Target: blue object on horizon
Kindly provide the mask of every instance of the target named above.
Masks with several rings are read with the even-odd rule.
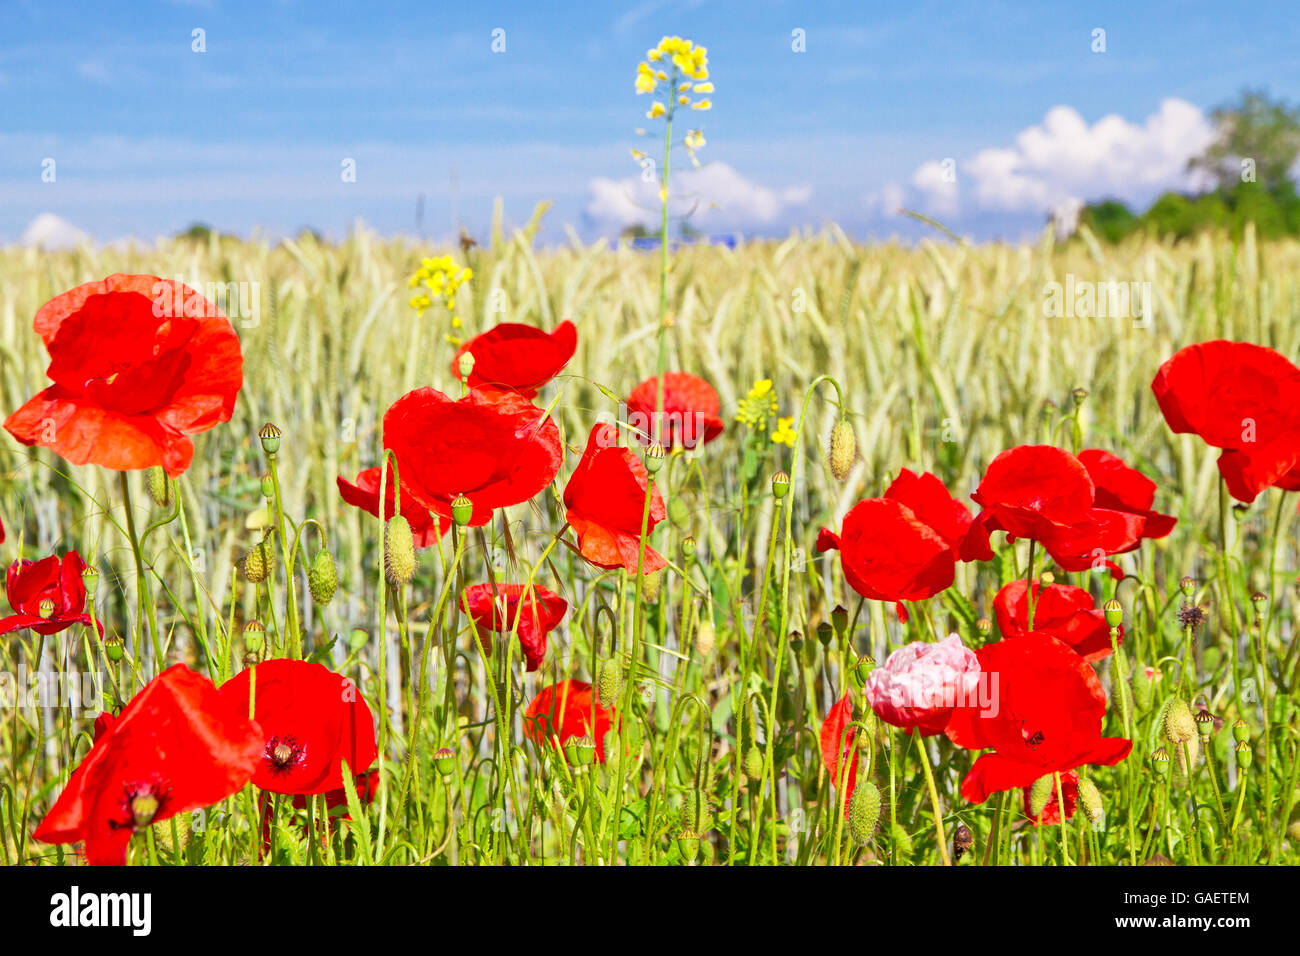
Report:
[[[732,233],[694,237],[689,239],[669,239],[669,251],[678,246],[687,245],[711,245],[724,246],[729,249],[735,249],[739,241],[739,235]],[[629,243],[632,249],[640,251],[654,251],[660,249],[660,237],[656,236],[633,237]],[[621,238],[611,240],[611,247],[617,249],[625,240]]]

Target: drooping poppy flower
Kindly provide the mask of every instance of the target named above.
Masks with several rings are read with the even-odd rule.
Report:
[[[976,652],[990,699],[974,706],[959,706],[954,710],[945,733],[960,748],[992,750],[980,756],[963,781],[960,793],[972,803],[981,803],[992,793],[1029,786],[1043,775],[1071,770],[1085,764],[1112,765],[1128,757],[1132,744],[1129,739],[1101,736],[1106,697],[1096,673],[1072,648],[1047,635],[1032,633],[986,645]]]
[[[417,503],[404,482],[401,482],[400,505],[400,514],[406,518],[411,527],[415,548],[433,547],[452,524],[451,520],[433,516],[427,508]],[[344,501],[377,517],[379,510],[379,486],[381,478],[381,467],[373,467],[359,472],[355,482],[349,482],[340,475],[336,479],[338,490]],[[393,516],[395,500],[394,486],[391,467],[388,478],[384,515],[385,522]]]
[[[86,593],[82,575],[86,563],[74,549],[61,557],[52,555],[38,561],[20,560],[9,567],[6,579],[6,591],[11,606],[16,613],[0,620],[0,635],[24,628],[30,628],[39,634],[52,635],[78,623],[88,625],[92,623],[92,617],[85,612]]]
[[[1249,343],[1218,340],[1187,346],[1176,353],[1161,366],[1151,386],[1169,427],[1176,433],[1195,433],[1208,444],[1223,450],[1217,464],[1233,498],[1248,503],[1300,464],[1300,370],[1274,349]]]
[[[577,345],[577,332],[572,322],[565,320],[549,333],[539,328],[524,323],[502,323],[468,341],[459,348],[451,364],[452,375],[459,379],[459,357],[467,352],[473,356],[474,365],[468,380],[469,388],[486,388],[514,392],[530,400],[548,382],[558,374],[573,356]]]
[[[467,587],[462,596],[462,607],[477,626],[488,653],[492,652],[492,640],[489,632],[508,634],[517,627],[518,638],[525,655],[527,671],[537,671],[545,655],[548,633],[557,626],[568,610],[568,601],[539,585],[501,584],[484,583]]]
[[[925,737],[943,732],[955,707],[968,702],[977,704],[980,676],[979,663],[975,653],[964,646],[959,635],[953,634],[938,642],[912,642],[890,654],[884,665],[876,668],[867,676],[863,691],[874,712],[887,723],[911,733],[915,728]]]
[[[818,552],[840,549],[846,581],[863,597],[889,602],[916,601],[938,594],[952,584],[960,548],[973,520],[968,509],[950,496],[943,484],[932,474],[917,475],[905,468],[881,497],[862,500],[844,518],[841,535],[822,527],[817,540]]]
[[[853,703],[846,693],[828,712],[822,724],[819,736],[822,759],[834,788],[839,789],[841,772],[845,774],[841,803],[846,814],[849,800],[856,785],[858,769],[858,751],[853,742],[858,728],[847,726],[853,721]],[[845,769],[840,761],[849,756],[849,766]]]
[[[1074,649],[1086,662],[1096,662],[1111,654],[1112,650],[1108,627],[1103,611],[1095,607],[1092,595],[1082,588],[1064,584],[1043,585],[1035,580],[1033,631],[1053,637]],[[1003,586],[994,598],[993,606],[999,629],[1003,637],[1014,638],[1030,632],[1026,581],[1018,578]],[[1122,641],[1123,630],[1121,625],[1119,635]]]
[[[85,842],[86,861],[93,865],[125,865],[127,849],[132,833],[185,812],[212,805],[239,791],[250,780],[264,744],[257,726],[221,695],[209,680],[179,663],[149,682],[105,727],[55,803],[33,834],[35,839],[49,843]]]
[[[194,450],[190,436],[230,420],[242,382],[242,356],[238,337],[228,319],[214,305],[183,284],[149,275],[112,275],[101,281],[84,284],[50,300],[37,313],[33,323],[51,358],[47,373],[53,384],[13,413],[4,426],[22,444],[46,446],[74,464],[91,463],[121,471],[161,466],[174,478],[188,469]]]
[[[242,706],[248,713],[251,682],[255,700],[253,716],[262,731],[260,754],[252,781],[259,788],[280,794],[319,794],[343,787],[342,764],[344,760],[355,774],[367,771],[378,755],[372,714],[353,681],[315,662],[286,659],[272,659],[243,670],[220,687],[221,696],[233,706]]]
[[[562,447],[556,423],[541,409],[517,395],[472,391],[457,401],[432,388],[424,387],[406,394],[391,406],[384,417],[384,442],[397,456],[402,484],[409,489],[415,501],[440,518],[451,520],[451,501],[463,493],[474,505],[470,525],[486,525],[495,509],[527,501],[552,482],[562,463]]]
[[[1053,779],[1049,798],[1038,817],[1033,816],[1031,802],[1032,786],[1024,788],[1023,793],[1024,812],[1033,825],[1058,825],[1061,821],[1060,809],[1055,782]],[[1061,773],[1061,794],[1065,799],[1067,821],[1073,817],[1076,809],[1078,796],[1078,773],[1072,770]]]
[[[523,728],[526,736],[540,746],[553,743],[557,738],[560,746],[573,737],[590,736],[595,743],[597,761],[605,761],[604,738],[617,721],[617,711],[601,707],[591,685],[585,682],[570,679],[543,688],[529,704],[524,713]]]
[[[716,390],[704,379],[685,372],[666,372],[663,377],[664,392],[663,413],[657,417],[659,378],[653,377],[639,384],[632,392],[627,401],[629,425],[647,438],[640,438],[645,444],[656,435],[664,448],[679,447],[691,449],[714,440],[724,431],[724,423],[720,417],[721,403]]]
[[[637,453],[617,445],[617,426],[597,424],[592,430],[584,453],[567,484],[563,496],[567,520],[577,533],[579,552],[592,564],[607,569],[621,567],[631,573],[636,573],[641,542],[641,529],[649,476]],[[647,535],[666,517],[664,501],[657,486],[651,488]],[[666,567],[666,560],[646,543],[643,571],[649,573]]]
[[[1167,536],[1177,523],[1177,518],[1152,510],[1157,485],[1150,478],[1125,463],[1120,457],[1100,449],[1085,449],[1076,456],[1087,470],[1095,488],[1094,504],[1099,508],[1134,514],[1145,519],[1141,532],[1141,539],[1159,539]],[[1129,550],[1135,549],[1140,542],[1134,542]]]
[[[1148,518],[1143,515],[1096,505],[1096,487],[1086,467],[1073,454],[1053,446],[1027,445],[1003,451],[992,460],[972,498],[984,508],[975,519],[960,551],[963,560],[989,560],[994,556],[988,540],[994,530],[1005,531],[1009,540],[1026,537],[1042,544],[1057,564],[1066,570],[1081,571],[1100,566],[1105,557],[1132,550],[1140,539]]]

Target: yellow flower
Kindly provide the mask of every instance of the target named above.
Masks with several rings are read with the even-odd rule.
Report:
[[[684,106],[690,103],[689,97],[685,95],[681,95],[678,99],[679,104]]]
[[[654,119],[666,114],[666,109],[662,102],[656,101],[646,115],[648,119]]]
[[[696,129],[688,131],[683,141],[687,149],[693,151],[703,148],[707,144],[700,130]]]
[[[711,101],[706,99],[693,103],[690,108],[703,111],[711,109],[712,104]]]
[[[714,86],[712,82],[703,82],[695,85],[695,92],[700,93],[710,93],[714,92]]]
[[[784,444],[792,448],[797,434],[793,427],[793,416],[778,418],[776,430],[771,435],[771,439],[774,444]]]
[[[777,412],[777,400],[772,388],[772,380],[764,379],[756,382],[740,405],[737,412],[737,420],[751,428],[766,428],[766,422]]]

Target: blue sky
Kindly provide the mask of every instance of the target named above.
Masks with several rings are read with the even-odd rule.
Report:
[[[1248,85],[1300,99],[1300,29],[1288,4],[1253,3],[1239,10],[1198,2],[899,4],[746,2],[540,3],[106,2],[5,0],[0,9],[0,242],[15,242],[38,214],[52,213],[99,239],[172,233],[197,220],[244,235],[255,229],[276,237],[309,225],[337,237],[359,218],[382,233],[416,233],[416,196],[426,195],[423,234],[451,235],[453,214],[474,233],[486,230],[494,197],[503,196],[509,221],[524,222],[538,199],[555,200],[546,235],[559,238],[566,223],[585,236],[614,231],[634,217],[637,167],[629,155],[649,101],[633,93],[635,62],[666,32],[708,45],[716,106],[703,119],[708,167],[683,178],[681,190],[703,228],[772,235],[833,220],[857,237],[914,234],[913,224],[892,214],[899,205],[921,208],[978,237],[1018,237],[1041,226],[1047,209],[1063,200],[1115,193],[1136,203],[1182,181],[1184,159],[1210,135],[1206,113]],[[356,160],[356,183],[342,182],[341,163]],[[194,29],[205,30],[206,53],[191,50]],[[504,29],[505,53],[492,52],[492,30]],[[1105,29],[1105,53],[1091,50],[1095,28]],[[55,182],[41,181],[46,159],[55,160]],[[796,28],[806,35],[806,52],[791,50]],[[937,178],[947,158],[956,182]]]

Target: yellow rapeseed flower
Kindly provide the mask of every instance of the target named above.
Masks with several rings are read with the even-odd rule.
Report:
[[[646,115],[650,119],[654,119],[664,115],[667,111],[663,103],[656,101]]]
[[[771,439],[774,444],[784,444],[792,448],[797,434],[793,426],[793,416],[778,418],[776,430],[771,435]]]
[[[704,99],[694,103],[691,105],[691,109],[703,111],[711,109],[712,104],[710,100]]]

